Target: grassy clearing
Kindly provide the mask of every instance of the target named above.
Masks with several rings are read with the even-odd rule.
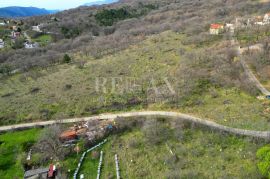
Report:
[[[92,152],[89,152],[86,156],[83,163],[82,167],[81,167],[78,175],[79,177],[82,173],[83,174],[87,177],[85,178],[96,178],[97,174],[98,165],[99,161],[99,158],[93,158],[92,156]],[[65,171],[71,171],[67,173],[69,173],[69,177],[72,178],[79,161],[82,154],[82,153],[77,154],[73,154],[67,157],[68,158],[64,161],[63,162],[63,167]],[[96,152],[101,152],[98,150],[96,150]]]
[[[23,177],[23,167],[21,163],[21,161],[22,157],[26,157],[26,153],[28,152],[29,146],[35,142],[38,138],[38,135],[40,131],[40,129],[30,129],[32,130],[27,130],[23,131],[6,133],[1,135],[0,136],[0,152],[1,156],[0,161],[0,175],[2,179],[6,179],[21,178]]]
[[[105,94],[97,94],[95,88],[96,77],[133,77],[139,79],[148,79],[149,77],[158,78],[165,76],[169,76],[172,71],[176,69],[179,62],[179,56],[177,50],[180,44],[180,40],[183,36],[172,33],[166,33],[162,36],[153,37],[137,46],[133,46],[124,52],[118,53],[99,60],[89,60],[85,68],[81,69],[68,65],[63,65],[50,68],[46,70],[34,70],[25,74],[18,74],[1,80],[0,91],[1,98],[0,103],[0,116],[2,124],[15,123],[30,121],[36,119],[40,119],[44,120],[93,114],[94,108],[104,109],[110,112],[110,106],[116,106],[115,103],[125,103],[132,98],[141,96],[129,91],[129,95],[117,95],[109,92]],[[107,83],[108,90],[112,90],[110,86],[111,82]],[[71,84],[71,88],[65,88]],[[141,109],[140,104],[137,109]],[[121,110],[117,108],[111,110]]]
[[[50,120],[66,118],[70,118],[76,116],[87,116],[105,112],[112,112],[136,110],[170,110],[184,112],[207,118],[214,121],[230,126],[242,128],[263,130],[270,129],[268,122],[269,114],[265,113],[266,106],[264,101],[259,101],[254,97],[233,89],[213,89],[219,95],[213,98],[210,90],[199,96],[195,95],[186,101],[178,101],[173,104],[165,101],[157,102],[154,104],[145,105],[145,101],[147,94],[143,91],[151,79],[155,79],[158,85],[163,86],[162,80],[163,76],[172,79],[172,84],[180,94],[182,89],[178,88],[177,81],[182,79],[177,76],[177,71],[181,65],[181,59],[185,58],[179,50],[188,52],[198,50],[192,45],[184,45],[180,42],[187,40],[183,34],[179,34],[168,31],[158,35],[154,35],[137,45],[131,46],[126,50],[110,55],[98,60],[77,54],[73,56],[73,61],[87,60],[85,67],[81,69],[74,65],[60,65],[41,70],[37,69],[21,74],[17,74],[7,78],[0,79],[0,124],[3,125],[16,123],[29,122],[36,120]],[[121,94],[118,90],[125,88],[125,80],[129,78],[137,80],[140,86],[135,92],[129,88]],[[106,93],[102,93],[96,92],[96,78],[107,77],[106,89]],[[123,82],[116,88],[116,93],[112,92],[112,81],[111,77],[123,78]]]
[[[267,112],[267,108],[269,108],[269,101],[265,100],[266,101],[260,101],[254,97],[248,95],[242,92],[237,89],[229,89],[225,90],[219,89],[212,90],[208,93],[201,97],[197,99],[203,103],[192,107],[185,107],[183,111],[187,113],[194,113],[203,118],[214,119],[218,123],[238,128],[250,129],[263,130],[268,130],[270,127],[268,119],[269,119],[269,112]],[[215,94],[213,97],[213,92]]]
[[[121,173],[122,178],[166,178],[176,176],[174,177],[189,178],[193,177],[212,178],[221,178],[225,177],[234,178],[243,178],[248,176],[252,178],[256,178],[260,176],[257,171],[255,154],[258,146],[257,145],[245,139],[232,136],[223,136],[219,134],[204,131],[188,129],[183,130],[183,139],[180,141],[174,138],[172,138],[165,143],[158,145],[149,145],[146,141],[142,132],[138,130],[118,136],[111,137],[108,143],[101,149],[105,152],[102,173],[102,178],[115,178],[116,174],[115,169],[114,154],[118,153],[119,157]],[[173,152],[175,156],[171,155],[168,146]],[[92,178],[87,175],[84,176],[87,178]]]
[[[52,42],[52,38],[51,35],[45,35],[47,34],[43,35],[42,35],[35,39],[31,39],[35,42],[38,42],[42,47],[47,45]]]
[[[270,125],[268,120],[269,118],[269,114],[268,110],[270,102],[267,100],[261,101],[254,97],[242,92],[238,89],[219,89],[213,88],[201,96],[194,96],[185,102],[184,106],[181,104],[179,104],[179,108],[171,110],[179,111],[185,113],[212,120],[220,124],[237,128],[249,129],[258,130],[270,130]],[[170,110],[167,105],[162,103],[160,104],[154,104],[148,107],[153,110]]]

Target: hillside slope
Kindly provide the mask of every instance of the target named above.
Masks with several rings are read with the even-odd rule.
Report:
[[[55,43],[48,46],[41,51],[32,51],[18,50],[14,53],[0,53],[0,63],[5,63],[16,69],[23,67],[27,69],[36,66],[46,66],[59,61],[60,57],[67,53],[71,53],[79,51],[85,54],[99,58],[105,54],[112,51],[117,51],[127,47],[131,44],[138,42],[145,36],[162,32],[168,30],[173,30],[200,38],[200,35],[208,30],[209,24],[213,22],[229,22],[235,19],[235,16],[243,16],[252,13],[260,13],[256,10],[266,11],[265,6],[251,1],[235,0],[237,1],[221,1],[207,0],[197,1],[181,0],[183,1],[167,0],[156,1],[146,0],[143,4],[137,1],[125,1],[101,7],[81,7],[61,12],[54,15],[60,21],[51,22],[51,16],[32,17],[26,20],[26,25],[31,26],[42,22],[44,31],[53,33]],[[106,14],[120,9],[124,6],[124,10],[116,11],[120,13],[124,12],[135,13],[124,17],[115,17],[113,20],[113,25],[107,26],[101,25],[97,18],[97,14],[107,18]],[[143,13],[139,16],[137,10]],[[113,11],[103,11],[104,9]]]
[[[233,127],[249,129],[264,130],[270,129],[269,120],[269,101],[257,101],[258,90],[248,81],[226,33],[218,36],[211,36],[208,32],[210,24],[214,22],[232,22],[236,15],[246,16],[247,12],[244,8],[249,7],[248,12],[253,13],[260,7],[262,12],[265,10],[263,6],[253,1],[216,1],[212,0],[194,1],[185,0],[181,1],[149,1],[145,4],[126,1],[102,7],[83,7],[62,12],[55,15],[57,20],[50,21],[52,16],[34,17],[27,19],[26,23],[44,22],[44,29],[63,37],[43,48],[30,50],[20,49],[0,53],[0,70],[5,73],[5,68],[12,69],[20,69],[21,73],[10,75],[3,75],[0,80],[0,124],[5,125],[40,120],[51,120],[91,115],[106,112],[123,111],[135,109],[164,110],[174,110],[210,119],[218,123]],[[133,91],[131,86],[116,89],[111,87],[113,76],[125,81],[132,79],[140,85]],[[96,90],[96,82],[97,78],[107,78],[106,91],[102,92]],[[117,12],[116,16],[108,21],[113,25],[102,25],[99,20],[106,20],[109,14]],[[168,82],[163,79],[168,79],[175,93],[171,94],[166,87]],[[157,87],[162,93],[157,95],[152,83],[153,78]],[[71,62],[65,62],[65,56],[70,56]]]

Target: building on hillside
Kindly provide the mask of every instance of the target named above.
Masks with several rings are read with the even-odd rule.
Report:
[[[67,131],[63,131],[65,132],[61,133],[60,138],[61,141],[65,141],[76,140],[78,137],[76,133],[77,132],[73,130],[69,130]]]
[[[234,24],[226,23],[225,27],[226,31],[229,31],[234,32],[235,27]]]
[[[210,34],[215,35],[217,35],[223,32],[224,28],[224,25],[220,24],[211,24],[210,29]]]
[[[235,17],[234,27],[235,29],[244,28],[252,26],[253,23],[254,25],[254,21],[258,21],[254,19],[256,18],[247,18],[237,17],[236,19]]]
[[[5,43],[1,38],[0,41],[0,49],[5,47]]]
[[[0,26],[5,26],[7,24],[4,22],[0,22]]]
[[[263,17],[261,16],[256,16],[255,19],[257,22],[262,22],[263,21]]]
[[[25,171],[24,175],[24,179],[53,179],[57,177],[57,170],[55,165],[51,164],[50,165],[48,168],[42,168],[36,169]]]
[[[256,25],[264,26],[266,24],[263,22],[255,22],[255,26]]]
[[[270,22],[270,13],[266,13],[264,16],[263,21],[265,24],[269,24]]]
[[[12,30],[15,31],[19,30],[18,29],[18,27],[16,26],[12,26]]]
[[[36,42],[37,43],[26,42],[25,44],[24,42],[24,46],[27,50],[28,49],[38,48],[39,46],[40,45]]]
[[[265,25],[264,20],[265,19],[261,16],[256,16],[254,20],[254,25],[261,25],[261,26]]]
[[[50,18],[51,21],[57,21],[55,22],[60,21],[59,19],[53,16],[53,17]]]
[[[35,26],[32,26],[32,30],[38,32],[42,32],[39,25]]]
[[[47,168],[41,168],[37,169],[25,171],[24,175],[24,179],[35,179],[33,178],[37,179],[35,178],[42,179],[47,179],[47,177],[49,169]]]
[[[20,32],[12,31],[11,34],[11,38],[14,39],[18,38],[22,35],[21,34]]]

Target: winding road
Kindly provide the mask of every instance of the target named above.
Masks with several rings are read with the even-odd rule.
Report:
[[[55,124],[63,124],[89,121],[97,119],[105,120],[110,119],[115,119],[119,117],[125,118],[132,117],[144,117],[148,116],[157,117],[164,117],[175,118],[181,120],[190,122],[204,126],[214,129],[218,131],[225,132],[236,135],[247,136],[257,138],[266,139],[270,139],[270,131],[259,131],[249,130],[234,128],[218,124],[212,121],[205,119],[203,119],[189,115],[176,112],[160,111],[140,111],[136,112],[127,112],[115,114],[103,114],[95,116],[90,117],[78,118],[67,119],[51,121],[47,121],[30,123],[20,124],[8,126],[4,126],[0,127],[0,132],[5,132],[15,130],[21,130],[30,128],[47,126]]]
[[[252,72],[252,71],[247,64],[243,59],[240,59],[240,62],[244,69],[250,81],[254,83],[256,86],[261,92],[263,94],[266,96],[269,96],[270,94],[270,93],[260,82]]]
[[[250,81],[254,83],[258,90],[260,90],[260,92],[266,96],[269,96],[270,94],[270,92],[264,87],[253,73],[251,69],[250,69],[248,65],[242,57],[241,59],[241,55],[245,52],[250,50],[254,50],[259,51],[263,50],[263,44],[255,44],[248,47],[246,47],[240,48],[239,42],[238,41],[234,36],[234,27],[232,27],[229,32],[229,35],[231,39],[231,46],[234,46],[236,49],[238,56],[240,56],[240,62],[245,72],[246,73],[249,80]]]

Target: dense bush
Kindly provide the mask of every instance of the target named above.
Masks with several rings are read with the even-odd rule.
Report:
[[[13,44],[12,47],[14,49],[20,49],[24,47],[24,42],[25,42],[24,38],[17,38]]]
[[[79,35],[80,35],[81,31],[80,29],[76,27],[74,28],[67,27],[63,27],[62,26],[61,31],[64,36],[64,37],[70,39],[68,38],[73,38]]]
[[[102,25],[106,26],[110,26],[114,24],[116,22],[120,20],[123,20],[128,18],[132,18],[134,16],[126,9],[128,8],[121,8],[119,9],[108,9],[110,10],[105,9],[99,12],[95,15],[96,20]]]
[[[98,12],[95,16],[96,21],[100,24],[104,26],[112,26],[114,23],[125,19],[139,17],[146,14],[151,10],[155,9],[157,7],[151,4],[145,5],[144,6],[141,2],[138,7],[134,8],[128,6],[117,9],[104,9]]]
[[[263,147],[258,150],[256,155],[259,160],[258,165],[257,163],[258,168],[262,175],[268,178],[270,178],[270,146],[268,145]]]
[[[12,71],[11,66],[7,65],[1,65],[0,68],[0,74],[9,75],[11,72]]]
[[[63,63],[70,63],[71,61],[71,57],[67,54],[65,54],[63,58]]]

